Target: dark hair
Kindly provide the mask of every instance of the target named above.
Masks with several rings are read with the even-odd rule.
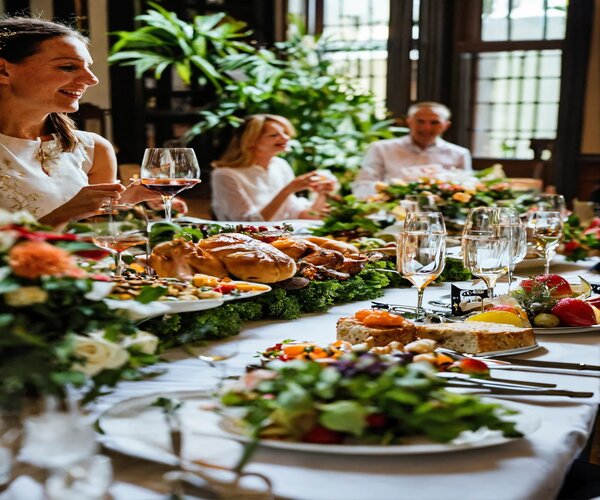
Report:
[[[0,57],[5,59],[11,63],[17,64],[39,51],[39,45],[46,40],[62,37],[75,37],[87,45],[90,41],[76,30],[66,25],[37,18],[2,16],[0,20]],[[77,128],[74,121],[65,113],[54,112],[50,114],[49,123],[52,132],[56,133],[63,151],[73,151],[78,142],[75,132]]]

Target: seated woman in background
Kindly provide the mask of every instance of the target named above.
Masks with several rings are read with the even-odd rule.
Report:
[[[256,114],[248,117],[236,132],[223,156],[212,164],[214,168],[211,177],[213,210],[218,220],[261,221],[307,218],[315,219],[320,218],[327,205],[327,195],[336,189],[338,182],[325,172],[321,173],[313,171],[296,177],[289,163],[285,160],[276,156],[286,150],[289,139],[295,135],[295,131],[291,123],[284,117],[266,114]],[[295,194],[309,189],[317,194],[313,201]]]
[[[136,183],[126,188],[116,180],[117,164],[114,150],[109,141],[96,134],[77,130],[73,121],[66,114],[79,110],[79,100],[87,89],[99,82],[90,69],[92,62],[87,46],[88,40],[70,27],[49,21],[24,17],[5,17],[0,19],[0,207],[10,211],[27,210],[42,223],[56,226],[91,215],[112,199],[131,204],[159,197]]]

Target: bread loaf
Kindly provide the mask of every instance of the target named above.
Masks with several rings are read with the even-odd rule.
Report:
[[[474,321],[463,323],[449,323],[417,325],[416,332],[418,337],[437,341],[439,346],[470,354],[478,354],[505,350],[523,347],[534,346],[536,342],[532,328],[522,328],[509,325]]]
[[[204,239],[197,243],[198,248],[209,252],[220,260],[230,274],[242,280],[265,283],[273,283],[293,277],[297,269],[294,260],[271,245],[238,233],[224,233]]]
[[[357,344],[365,342],[367,338],[373,337],[373,345],[380,347],[388,345],[391,341],[397,341],[404,345],[416,339],[415,330],[415,325],[407,321],[403,325],[397,326],[367,326],[355,318],[351,318],[345,317],[338,320],[336,325],[337,337],[338,340],[346,341],[352,344]]]
[[[156,272],[159,277],[169,277],[183,279],[188,278],[198,273],[206,274],[220,278],[228,276],[229,273],[221,261],[213,255],[200,249],[192,242],[179,238],[172,241],[164,242],[155,246],[149,258],[149,264]]]

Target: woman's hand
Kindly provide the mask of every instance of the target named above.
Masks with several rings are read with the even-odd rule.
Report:
[[[330,193],[336,190],[338,186],[337,181],[324,173],[320,173],[317,171],[312,171],[298,176],[291,182],[286,187],[290,195],[291,194],[307,190],[311,190],[320,193]]]
[[[84,186],[75,196],[65,203],[39,220],[42,224],[46,224],[54,226],[64,224],[72,220],[78,220],[92,215],[96,212],[103,206],[118,200],[121,198],[121,193],[125,191],[125,187],[119,183],[101,183]]]
[[[151,202],[162,203],[162,198],[159,193],[150,190],[142,185],[140,179],[133,179],[126,187],[121,199],[122,203],[135,204],[143,202]]]

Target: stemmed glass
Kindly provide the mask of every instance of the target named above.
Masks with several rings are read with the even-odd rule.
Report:
[[[194,150],[190,148],[149,148],[145,150],[140,172],[141,184],[147,188],[157,192],[161,195],[165,208],[165,218],[168,223],[172,221],[171,209],[173,197],[180,192],[190,188],[200,182],[200,168]]]
[[[509,241],[509,248],[510,262],[508,270],[508,290],[510,293],[512,283],[514,270],[517,264],[523,260],[527,252],[527,234],[526,229],[521,220],[519,212],[513,208],[504,207],[496,209],[497,224],[503,229],[504,234],[508,235]]]
[[[121,276],[124,266],[122,255],[124,251],[135,246],[144,245],[148,243],[147,230],[147,220],[142,207],[126,204],[120,204],[116,205],[110,204],[82,222],[88,227],[89,231],[88,235],[94,244],[111,252],[115,260],[115,276]]]
[[[213,342],[208,344],[205,342],[189,343],[182,346],[183,350],[191,356],[205,363],[211,368],[218,370],[218,381],[216,387],[217,392],[219,391],[224,382],[227,378],[228,361],[238,355],[239,351],[239,343],[235,341],[216,343]]]
[[[403,231],[399,234],[397,244],[397,271],[417,288],[418,295],[417,304],[417,313],[420,317],[423,312],[422,306],[424,289],[442,273],[445,263],[445,247],[446,231],[443,217],[440,212],[409,212],[406,217]]]
[[[410,211],[434,212],[439,211],[436,202],[436,197],[433,195],[428,195],[420,193],[421,194],[410,194],[405,196],[404,199],[405,200],[413,203],[417,210],[412,210]]]
[[[462,241],[463,262],[466,268],[486,283],[489,298],[493,298],[494,288],[499,278],[509,270],[512,258],[512,230],[510,225],[500,223],[510,219],[509,212],[505,212],[503,220],[501,209],[485,207],[478,207],[469,211],[463,232]],[[482,299],[482,311],[485,303]]]
[[[556,211],[537,211],[533,212],[528,212],[526,216],[526,225],[532,236],[537,249],[543,254],[545,261],[545,274],[549,274],[550,268],[550,262],[556,253],[556,249],[563,234],[563,218],[560,212]]]
[[[559,212],[564,219],[568,216],[568,212],[564,196],[559,194],[542,193],[536,196],[534,204],[530,207],[530,211],[555,211]]]

